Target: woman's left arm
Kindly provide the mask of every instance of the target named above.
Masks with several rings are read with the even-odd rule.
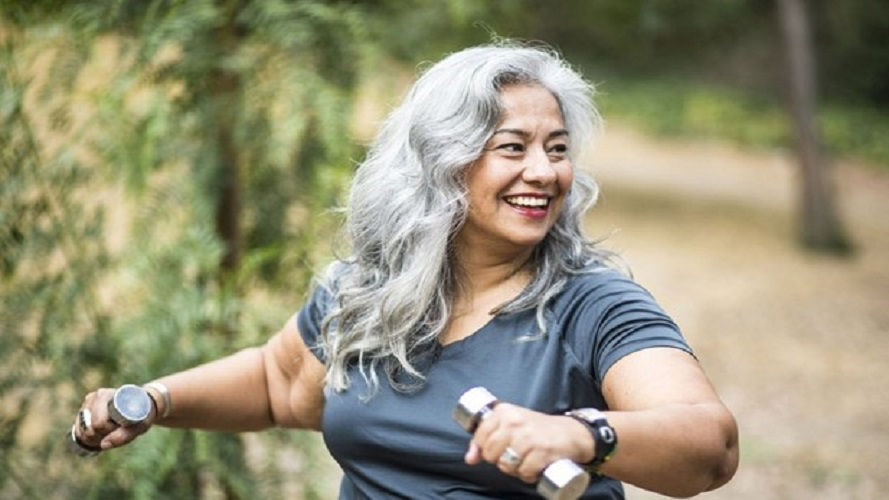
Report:
[[[738,464],[738,432],[733,416],[720,400],[697,362],[689,353],[673,348],[647,348],[623,357],[608,370],[603,381],[603,393],[610,409],[604,413],[619,438],[617,448],[610,460],[598,469],[602,474],[662,494],[686,498],[723,485],[733,476]],[[579,463],[589,463],[594,455],[594,440],[585,425],[570,417],[544,414],[507,403],[497,404],[489,418],[484,419],[475,432],[466,455],[467,464],[476,464],[483,460],[495,464],[505,473],[517,476],[528,482],[535,481],[544,467],[558,458],[570,458]],[[499,457],[510,447],[522,459],[519,465],[504,464]]]
[[[721,401],[696,360],[686,352],[672,348],[648,348],[628,355],[616,362],[606,373],[603,383],[603,393],[611,411],[605,412],[608,421],[618,434],[618,447],[612,459],[599,469],[605,475],[654,491],[673,496],[686,497],[717,488],[730,480],[738,467],[738,429],[733,416]]]

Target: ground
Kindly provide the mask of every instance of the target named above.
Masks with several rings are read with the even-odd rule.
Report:
[[[719,143],[655,140],[614,125],[607,131],[592,163],[602,191],[600,203],[590,214],[589,228],[592,235],[610,235],[604,244],[620,252],[633,269],[636,279],[650,290],[678,322],[724,401],[736,415],[741,433],[741,466],[731,484],[704,496],[719,499],[874,498],[889,489],[889,461],[883,457],[889,446],[889,379],[880,373],[889,354],[889,199],[889,172],[848,161],[834,162],[840,204],[848,230],[858,251],[848,260],[801,251],[794,238],[796,187],[792,157],[780,152],[748,152]],[[629,488],[628,498],[645,499],[659,496]]]
[[[741,463],[735,478],[723,488],[702,496],[717,499],[871,499],[889,490],[889,462],[883,455],[889,446],[889,378],[879,373],[889,355],[889,192],[889,171],[848,161],[834,161],[839,199],[845,223],[858,251],[850,259],[819,255],[802,251],[794,239],[795,178],[792,157],[785,152],[750,152],[720,143],[653,139],[612,123],[592,156],[592,171],[601,184],[600,202],[587,219],[590,235],[607,238],[603,245],[622,254],[636,276],[677,320],[718,391],[740,423]],[[642,500],[662,497],[629,486],[628,498]]]

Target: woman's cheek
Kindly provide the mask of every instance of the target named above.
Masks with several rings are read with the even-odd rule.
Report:
[[[572,186],[574,177],[574,172],[573,167],[569,164],[567,168],[561,174],[559,177],[559,185],[560,191],[563,197],[567,196]]]

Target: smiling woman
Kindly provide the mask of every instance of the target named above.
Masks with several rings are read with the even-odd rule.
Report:
[[[331,265],[300,312],[263,346],[160,379],[146,386],[156,405],[147,423],[119,429],[107,417],[108,388],[87,395],[84,406],[93,418],[76,426],[75,438],[85,447],[111,448],[129,442],[152,425],[249,431],[274,425],[321,430],[330,451],[344,469],[340,498],[522,498],[536,496],[534,484],[549,465],[566,458],[594,472],[582,498],[623,498],[621,480],[669,495],[687,496],[720,486],[731,478],[737,466],[737,429],[732,415],[719,400],[676,325],[644,288],[608,266],[609,253],[584,237],[581,219],[596,198],[596,184],[573,166],[599,122],[589,85],[554,53],[543,49],[504,44],[467,49],[449,56],[427,70],[387,120],[353,179],[346,228],[353,254]],[[475,386],[485,386],[501,398],[469,436],[450,416],[461,394]]]
[[[573,168],[571,159],[568,155],[568,132],[565,128],[558,103],[551,93],[539,85],[522,84],[507,86],[501,90],[502,114],[495,130],[480,157],[468,169],[466,180],[469,196],[469,209],[466,222],[457,236],[457,248],[485,248],[488,253],[524,253],[523,260],[527,260],[534,246],[543,240],[559,216],[564,199],[573,182]]]

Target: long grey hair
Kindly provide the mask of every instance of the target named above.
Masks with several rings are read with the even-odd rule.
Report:
[[[415,83],[400,106],[390,113],[354,177],[347,209],[346,232],[354,255],[331,265],[320,284],[332,295],[332,304],[321,326],[321,345],[327,362],[326,385],[340,391],[350,387],[349,366],[355,363],[373,393],[379,388],[378,369],[383,368],[393,389],[404,391],[421,386],[425,378],[417,362],[438,349],[438,338],[448,323],[459,275],[452,244],[467,215],[466,167],[479,158],[501,117],[500,90],[512,84],[539,84],[557,98],[572,145],[570,152],[573,161],[602,124],[592,102],[593,87],[551,50],[508,43],[464,49],[429,67]],[[536,308],[538,335],[546,334],[545,314],[547,302],[565,286],[569,275],[602,266],[609,256],[581,233],[582,214],[595,203],[598,191],[593,179],[577,170],[557,222],[531,255],[535,276],[520,295],[497,309],[498,315]]]

